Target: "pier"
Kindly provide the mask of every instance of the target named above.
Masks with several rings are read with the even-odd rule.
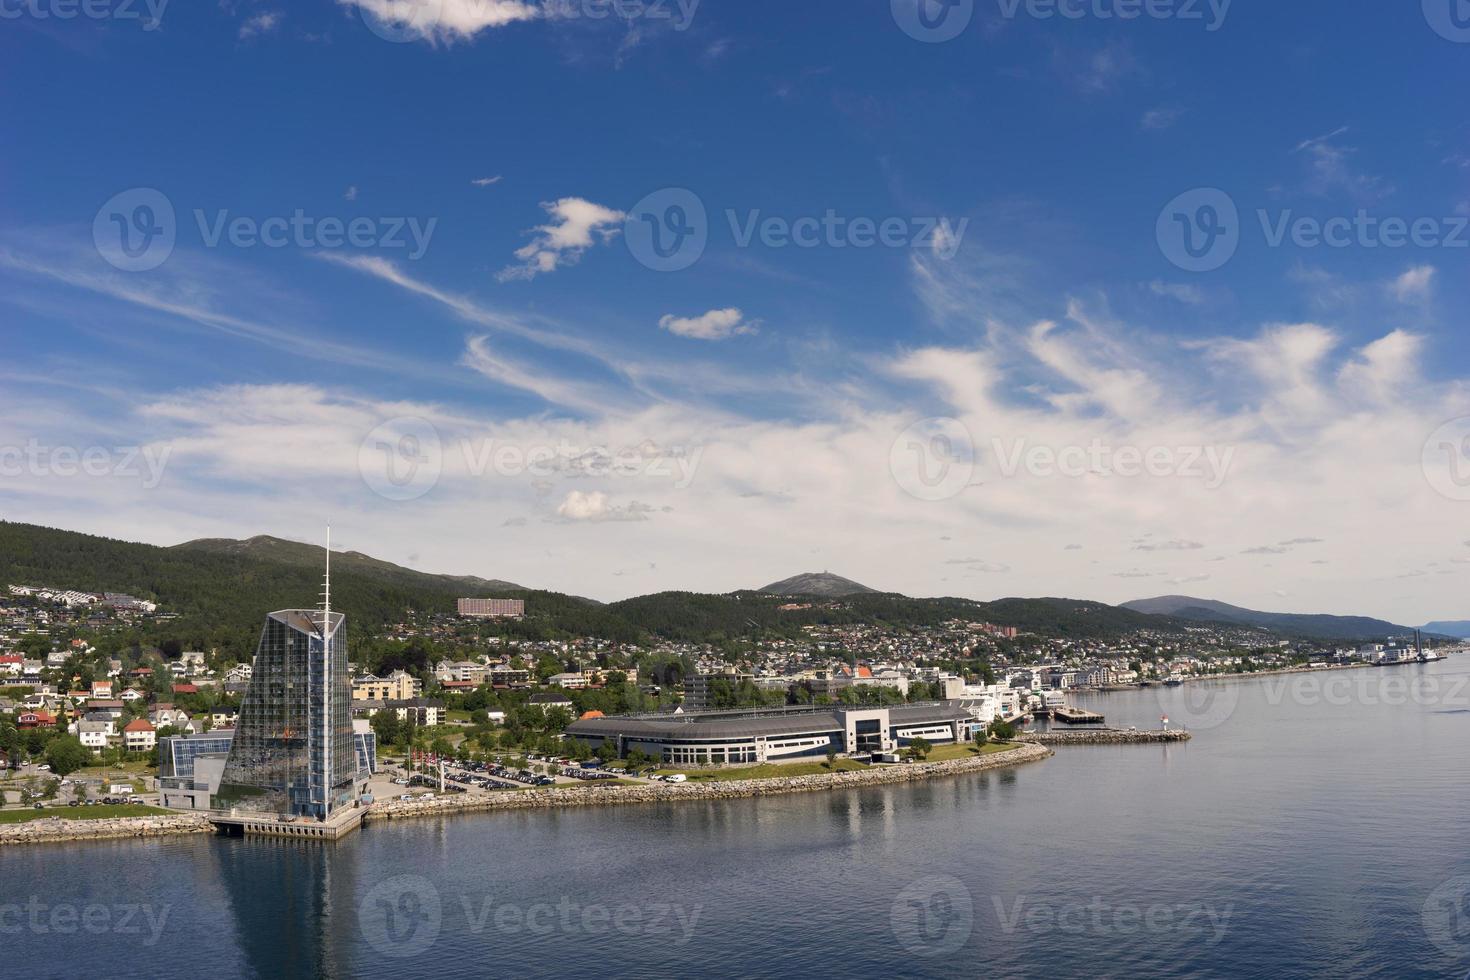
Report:
[[[348,807],[336,812],[325,821],[302,819],[287,820],[273,814],[243,813],[232,811],[211,811],[206,814],[208,820],[222,836],[256,836],[321,841],[337,841],[361,828],[366,808]]]
[[[1105,715],[1072,706],[1059,706],[1038,708],[1034,713],[1038,717],[1047,717],[1067,725],[1103,725],[1105,721]]]

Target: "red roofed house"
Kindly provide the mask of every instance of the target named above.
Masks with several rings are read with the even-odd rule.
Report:
[[[17,718],[17,728],[32,729],[42,727],[55,727],[56,719],[45,711],[28,711],[20,714]]]
[[[190,684],[174,684],[171,691],[175,694],[193,694],[198,693],[198,689],[196,685]]]
[[[108,679],[107,681],[94,681],[91,686],[91,697],[102,699],[111,699],[113,695],[113,683]]]
[[[127,724],[123,730],[124,747],[128,752],[150,751],[156,746],[156,729],[146,719],[138,718]]]

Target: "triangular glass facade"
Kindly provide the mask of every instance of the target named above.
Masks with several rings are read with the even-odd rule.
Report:
[[[343,615],[333,612],[324,640],[323,612],[311,610],[286,610],[270,613],[266,620],[215,805],[222,808],[324,818],[353,799],[358,768],[351,716],[350,680]]]

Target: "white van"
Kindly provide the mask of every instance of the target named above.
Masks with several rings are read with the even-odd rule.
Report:
[[[665,782],[674,783],[682,783],[687,781],[687,776],[681,773],[676,773],[663,776],[662,778]]]

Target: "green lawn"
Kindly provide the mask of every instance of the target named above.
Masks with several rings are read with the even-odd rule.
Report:
[[[971,743],[964,743],[935,746],[929,754],[926,761],[931,762],[951,761],[1004,751],[1015,747],[1012,743],[996,742],[992,741],[980,748]]]
[[[770,763],[753,766],[727,769],[695,770],[660,769],[657,774],[663,775],[681,772],[692,782],[707,781],[723,781],[791,777],[841,771],[852,771],[868,769],[867,765],[848,759],[837,759],[831,767],[824,761],[780,764]]]
[[[51,807],[41,810],[29,809],[0,811],[0,824],[16,824],[54,817],[66,819],[97,819],[168,814],[172,811],[149,806],[135,805],[98,805]]]

